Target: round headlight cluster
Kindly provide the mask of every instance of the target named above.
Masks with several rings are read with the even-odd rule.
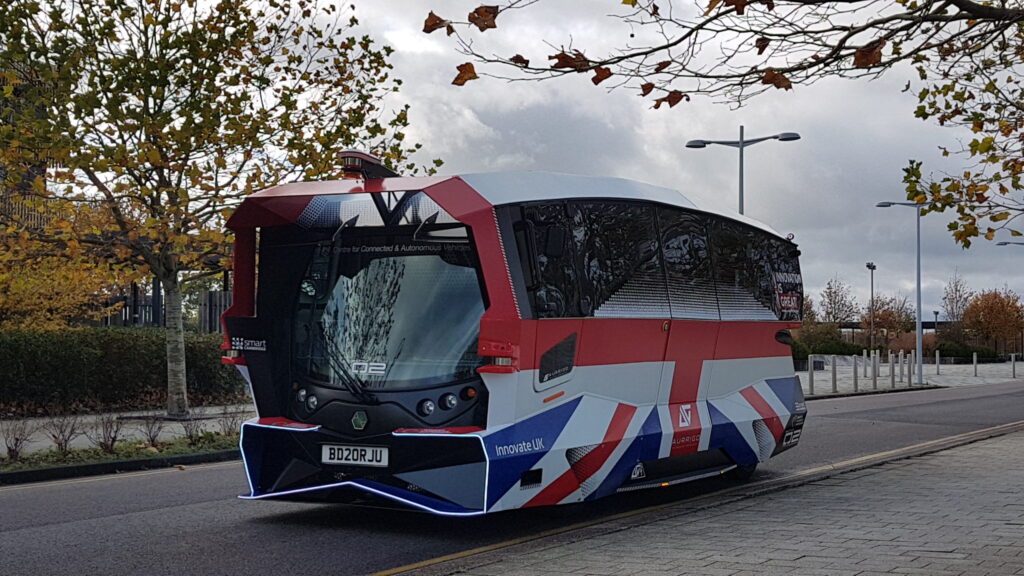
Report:
[[[439,402],[442,409],[446,410],[450,410],[455,408],[458,404],[458,400],[456,396],[452,393],[449,393],[442,395]]]
[[[315,411],[317,407],[318,403],[318,399],[315,395],[309,394],[307,397],[305,402],[306,406],[309,411]]]
[[[433,400],[427,399],[423,399],[419,404],[417,410],[421,416],[428,417],[436,410],[436,406]]]

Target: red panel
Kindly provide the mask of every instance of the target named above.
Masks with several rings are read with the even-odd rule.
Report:
[[[222,315],[220,320],[224,337],[221,348],[226,350],[231,349],[230,342],[230,335],[227,329],[225,318],[229,316],[253,316],[255,309],[255,252],[256,234],[255,229],[243,229],[236,231],[233,255],[233,263],[234,281],[232,297],[232,304]]]
[[[636,411],[636,407],[619,403],[602,442],[580,459],[575,466],[576,471],[572,468],[563,474],[524,505],[526,507],[557,504],[568,496],[602,467],[620,443]],[[586,471],[582,475],[579,471]]]
[[[791,355],[790,347],[779,342],[775,338],[775,334],[780,330],[791,327],[789,322],[720,322],[718,344],[714,359],[730,359],[785,356]]]
[[[784,432],[784,428],[778,416],[768,403],[764,399],[753,387],[742,389],[741,394],[759,414],[775,438],[776,442],[780,441]]]
[[[719,332],[720,323],[710,321],[672,320],[671,331],[665,359],[670,362],[675,362],[670,400],[670,404],[678,404],[696,401],[701,373],[704,361],[714,358],[716,345],[721,343]],[[678,419],[673,415],[674,421]]]
[[[610,319],[589,318],[582,320],[582,335],[578,357],[578,365],[599,365],[642,362],[661,362],[664,358],[668,334],[663,327],[666,320],[658,319]]]
[[[553,347],[574,333],[577,334],[577,345],[573,364],[578,365],[582,363],[581,356],[581,334],[583,321],[579,319],[547,319],[536,321],[536,334],[535,353],[532,359],[531,369],[539,368],[541,356]]]
[[[517,306],[510,276],[493,206],[462,180],[458,178],[449,178],[423,189],[426,194],[454,217],[471,228],[480,260],[490,304],[484,315],[485,320],[515,320],[521,317]]]
[[[295,221],[313,198],[313,195],[275,197],[269,196],[260,197],[255,195],[247,198],[228,220],[227,228],[238,231],[247,228],[278,226],[288,224]]]
[[[270,426],[280,428],[297,429],[302,430],[316,428],[319,426],[318,425],[299,422],[282,417],[268,417],[266,418],[261,418],[256,422],[263,426]]]

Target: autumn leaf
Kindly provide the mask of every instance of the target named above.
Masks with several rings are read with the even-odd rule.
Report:
[[[637,5],[637,0],[622,0],[622,4],[629,6],[634,7]]]
[[[641,96],[647,96],[652,92],[655,87],[654,83],[646,83],[641,86]]]
[[[508,61],[519,66],[525,67],[529,66],[529,60],[525,58],[520,54],[516,54]]]
[[[703,16],[709,16],[713,10],[721,3],[721,0],[710,0],[708,7]]]
[[[426,19],[424,23],[423,32],[428,34],[434,31],[445,27],[449,25],[448,21],[438,16],[433,12],[431,11]]]
[[[477,77],[474,66],[471,62],[468,62],[457,66],[458,74],[451,83],[457,86],[463,86],[467,81],[479,78]]]
[[[792,83],[787,77],[771,68],[767,68],[761,82],[763,84],[772,85],[779,89],[790,90],[792,89]]]
[[[657,99],[655,101],[654,109],[659,109],[662,103],[667,103],[670,108],[674,106],[684,99],[688,101],[691,100],[689,96],[679,91],[673,91],[665,96]]]
[[[652,4],[651,7],[650,12],[652,16],[659,16],[660,10],[658,5],[656,4]]]
[[[725,5],[728,6],[734,7],[737,15],[743,15],[746,7],[748,3],[747,0],[725,0]]]
[[[499,13],[499,6],[485,6],[479,7],[468,15],[469,22],[477,27],[482,32],[496,27],[495,19]]]
[[[598,67],[594,69],[595,74],[593,78],[591,79],[595,86],[599,84],[603,81],[613,75],[610,69],[606,67]]]
[[[555,60],[555,64],[552,64],[552,68],[570,68],[581,72],[589,68],[590,63],[584,55],[577,50],[571,55],[563,51],[548,58],[550,60]]]
[[[768,11],[770,11],[774,10],[775,5],[773,0],[763,0],[763,5],[764,3]]]
[[[446,25],[446,35],[449,36],[453,35],[455,33],[455,29],[453,25],[449,23],[449,24]]]
[[[762,55],[768,46],[770,42],[769,38],[762,37],[758,37],[755,42],[755,46],[757,50],[758,55]]]
[[[880,38],[856,50],[854,54],[854,63],[855,67],[864,68],[874,66],[881,62],[882,58],[882,50],[886,43],[885,38]]]
[[[661,72],[672,64],[672,60],[665,60],[667,61],[662,61],[657,64],[654,71],[656,73]]]

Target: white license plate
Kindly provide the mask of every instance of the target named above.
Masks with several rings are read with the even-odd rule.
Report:
[[[341,464],[377,467],[388,467],[388,462],[389,451],[388,447],[372,446],[331,445],[322,445],[322,462],[328,464]]]

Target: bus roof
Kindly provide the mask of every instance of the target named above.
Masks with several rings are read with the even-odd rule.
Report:
[[[744,223],[778,236],[778,232],[762,222],[730,210],[721,210],[695,201],[676,190],[621,178],[586,176],[539,171],[535,172],[505,172],[479,173],[445,176],[383,178],[374,180],[346,179],[282,184],[257,192],[246,199],[236,213],[231,224],[252,225],[273,225],[285,222],[278,219],[256,223],[251,220],[255,212],[281,212],[273,208],[274,200],[285,201],[335,194],[397,192],[427,189],[453,179],[461,179],[493,206],[543,200],[585,198],[644,200],[713,214]]]

